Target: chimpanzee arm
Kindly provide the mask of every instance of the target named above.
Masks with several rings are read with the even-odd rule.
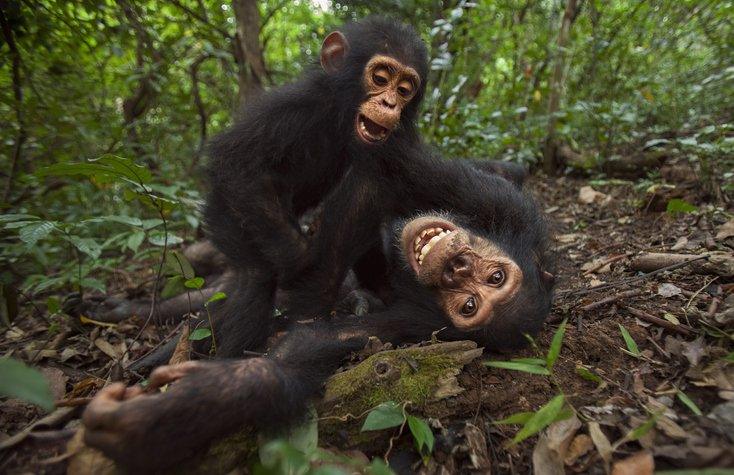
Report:
[[[149,472],[172,466],[206,449],[211,442],[247,427],[270,431],[295,423],[306,413],[307,404],[318,395],[324,382],[342,363],[346,356],[364,347],[370,336],[374,335],[385,341],[396,343],[426,338],[436,326],[425,313],[408,304],[400,303],[383,312],[341,323],[327,324],[299,325],[282,339],[267,357],[240,360],[195,362],[157,368],[150,376],[148,389],[154,389],[173,382],[164,393],[146,394],[141,387],[126,388],[121,384],[112,385],[99,392],[83,414],[86,444],[101,450],[128,470]]]
[[[280,287],[284,292],[288,313],[305,316],[325,315],[330,311],[336,299],[341,284],[348,270],[355,262],[381,239],[380,226],[387,213],[386,207],[390,205],[386,190],[373,179],[374,173],[359,166],[355,165],[323,203],[321,219],[312,240],[314,263],[303,271],[296,279],[279,282]]]

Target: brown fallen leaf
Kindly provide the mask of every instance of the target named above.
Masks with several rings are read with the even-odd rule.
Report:
[[[187,322],[183,327],[180,336],[173,353],[169,360],[168,364],[173,365],[185,362],[190,360],[191,347],[191,343],[189,339],[190,331],[190,327]]]
[[[567,451],[564,461],[566,466],[573,466],[579,458],[585,455],[595,447],[590,436],[586,434],[579,434],[572,441]]]
[[[564,462],[568,449],[575,434],[582,425],[575,414],[571,418],[555,422],[548,427],[540,436],[534,449],[532,459],[533,459],[534,475],[565,475]]]
[[[590,204],[595,203],[604,206],[611,202],[611,196],[602,193],[595,190],[590,186],[584,186],[579,189],[578,197],[578,201],[583,204]]]
[[[94,343],[97,348],[112,359],[115,360],[120,359],[117,351],[113,345],[103,338],[99,337],[94,340]]]
[[[71,440],[67,443],[67,452],[70,456],[69,462],[66,470],[67,475],[111,475],[119,473],[116,469],[113,461],[105,457],[103,453],[85,445],[83,441],[84,433],[84,429],[80,428]]]
[[[464,429],[464,434],[466,441],[467,453],[473,469],[484,473],[489,471],[491,467],[491,463],[489,455],[487,451],[487,443],[483,431],[476,426],[470,423],[467,423]]]
[[[732,219],[717,228],[716,240],[722,241],[730,237],[734,237],[734,219]]]
[[[614,475],[652,475],[654,472],[654,460],[651,452],[645,450],[635,454],[614,464],[611,474]]]
[[[588,423],[589,431],[590,436],[600,456],[605,463],[606,470],[608,473],[608,468],[611,461],[614,449],[606,436],[601,429],[598,422],[593,421]]]

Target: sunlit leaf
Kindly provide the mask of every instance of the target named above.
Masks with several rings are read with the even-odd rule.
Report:
[[[697,211],[698,209],[697,207],[681,199],[671,199],[667,204],[666,211],[671,214],[680,213],[691,213]]]
[[[227,298],[227,296],[224,292],[218,291],[219,292],[215,292],[206,302],[205,305],[207,306],[212,303],[217,301],[222,300]]]
[[[547,369],[551,371],[560,353],[566,328],[567,320],[568,319],[564,319],[554,334],[547,356]]]
[[[550,401],[535,412],[526,422],[513,439],[513,443],[518,443],[525,439],[534,435],[557,420],[562,420],[571,416],[566,412],[562,412],[565,401],[564,395],[560,394],[555,397]]]
[[[519,412],[514,414],[513,414],[504,419],[497,421],[493,421],[493,424],[498,425],[524,424],[535,414],[532,412]]]
[[[193,277],[195,278],[187,279],[184,283],[185,287],[192,289],[201,289],[203,286],[205,282],[204,278],[200,277]]]
[[[514,361],[487,361],[483,363],[488,366],[493,367],[524,372],[543,375],[550,375],[549,371],[546,367],[524,362]]]
[[[625,327],[618,323],[619,328],[627,347],[627,349],[633,356],[640,357],[640,352],[638,346]]]
[[[197,341],[202,340],[211,336],[211,330],[208,328],[198,328],[192,332],[191,333],[188,339],[192,341]]]
[[[679,400],[691,410],[695,415],[701,416],[702,412],[698,406],[696,405],[694,401],[690,399],[688,395],[686,395],[682,390],[678,390],[676,394]]]

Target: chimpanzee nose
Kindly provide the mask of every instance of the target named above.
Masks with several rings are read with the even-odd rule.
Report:
[[[393,97],[388,95],[384,96],[383,95],[382,101],[383,105],[388,108],[391,109],[395,108],[397,104],[397,100]]]
[[[472,274],[471,262],[470,258],[464,255],[459,255],[451,258],[445,265],[442,274],[442,283],[448,287],[455,287],[461,285],[462,282]]]

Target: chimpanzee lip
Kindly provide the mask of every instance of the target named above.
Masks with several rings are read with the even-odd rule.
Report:
[[[362,141],[369,144],[379,143],[385,141],[389,135],[390,130],[367,117],[367,116],[361,113],[357,115],[356,125],[355,125],[357,134]]]
[[[456,230],[455,226],[447,221],[437,220],[428,223],[412,234],[410,241],[405,244],[409,262],[415,273],[418,274],[422,266],[422,262],[435,246],[444,238],[452,233]]]

